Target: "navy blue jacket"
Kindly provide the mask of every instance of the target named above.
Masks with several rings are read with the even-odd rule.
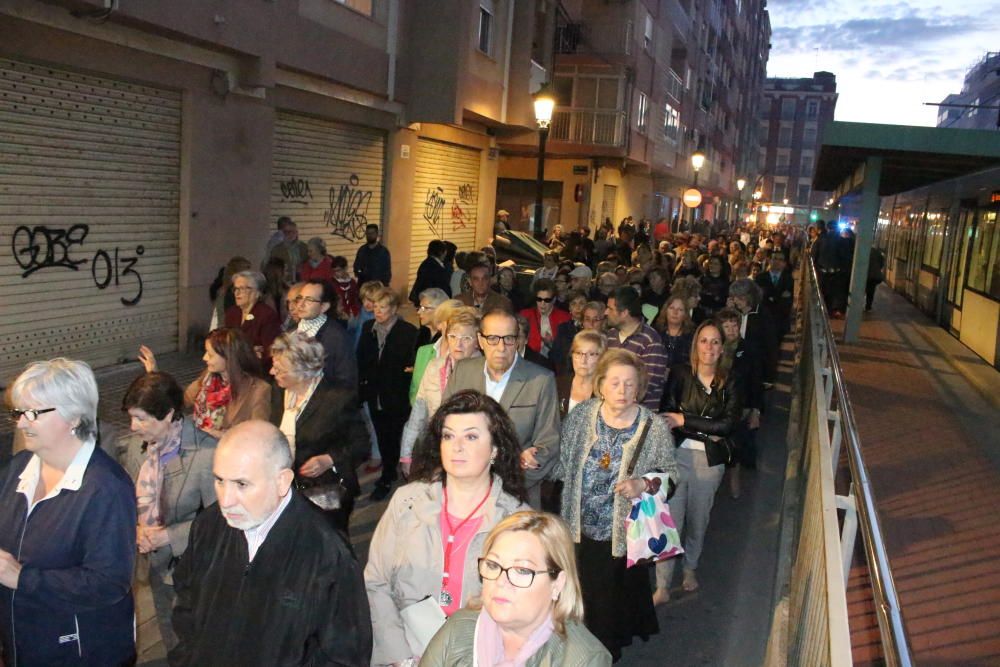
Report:
[[[0,474],[0,548],[17,557],[22,567],[16,592],[0,585],[0,633],[7,667],[44,665],[105,667],[128,664],[134,655],[134,607],[131,586],[136,549],[136,504],[134,486],[123,468],[98,447],[94,449],[78,491],[64,489],[55,497],[38,503],[28,517],[28,500],[18,491],[19,477],[31,459],[32,452],[20,452]]]

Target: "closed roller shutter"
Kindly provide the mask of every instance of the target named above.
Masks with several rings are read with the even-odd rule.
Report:
[[[179,93],[12,60],[0,59],[0,264],[0,380],[7,383],[30,361],[61,355],[85,360],[97,368],[135,357],[139,343],[146,343],[158,352],[177,350],[179,217],[178,208],[181,102]]]
[[[381,225],[383,207],[385,136],[383,132],[285,112],[277,112],[273,140],[271,218],[272,222],[281,216],[289,216],[297,225],[300,239],[304,242],[313,237],[323,238],[330,256],[345,255],[351,267],[357,250],[364,242],[364,231],[367,224]]]
[[[425,259],[428,242],[435,238],[448,240],[456,244],[460,251],[474,251],[478,208],[480,160],[481,151],[428,139],[418,139],[414,186],[413,219],[411,234],[411,251],[407,289],[412,287],[419,265]]]

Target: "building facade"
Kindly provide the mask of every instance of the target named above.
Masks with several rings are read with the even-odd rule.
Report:
[[[557,101],[545,155],[544,220],[536,226],[532,220],[538,152],[537,132],[510,132],[498,136],[501,151],[497,202],[510,213],[514,227],[538,232],[560,222],[566,230],[586,225],[593,229],[606,219],[617,225],[622,218],[686,218],[691,214],[681,206],[682,193],[695,182],[689,156],[699,150],[707,156],[697,180],[704,199],[697,216],[710,220],[735,219],[740,195],[735,185],[738,178],[752,180],[757,171],[758,113],[769,51],[770,26],[764,0],[639,0],[624,2],[597,0],[561,0],[555,15],[554,63],[550,85]]]
[[[811,78],[768,78],[765,83],[764,102],[760,110],[760,162],[763,166],[760,179],[754,186],[754,192],[760,192],[759,202],[763,205],[781,206],[786,219],[802,222],[808,218],[810,210],[824,207],[828,193],[814,191],[811,186],[824,126],[833,120],[837,99],[835,74],[817,71]]]
[[[554,34],[542,1],[486,0],[458,3],[445,0],[271,0],[249,4],[243,0],[147,2],[140,0],[10,0],[0,5],[0,137],[5,187],[0,188],[0,232],[5,248],[0,266],[0,295],[5,316],[0,325],[0,384],[5,384],[30,360],[62,355],[84,359],[99,367],[134,358],[140,342],[164,352],[184,347],[206,331],[212,311],[207,288],[230,257],[241,256],[260,263],[277,217],[286,214],[298,223],[300,238],[323,237],[331,254],[353,258],[368,223],[378,224],[393,258],[393,288],[406,292],[431,238],[448,238],[467,251],[486,245],[492,233],[497,176],[497,134],[532,127],[531,82],[546,76],[534,34]]]
[[[964,79],[962,92],[945,97],[939,110],[937,126],[965,129],[977,129],[996,130],[1000,129],[1000,81],[1000,52],[988,52],[977,64],[970,68]]]

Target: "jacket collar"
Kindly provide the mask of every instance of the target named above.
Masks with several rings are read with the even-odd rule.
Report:
[[[439,523],[443,506],[443,486],[440,480],[426,485],[416,499],[420,502],[414,504],[414,511],[419,521],[435,528]],[[518,507],[518,501],[503,492],[503,483],[499,476],[494,475],[490,498],[484,507],[483,519],[478,532],[486,532],[495,524],[498,507],[510,514]]]

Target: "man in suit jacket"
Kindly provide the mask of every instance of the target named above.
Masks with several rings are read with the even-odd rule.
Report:
[[[779,342],[790,329],[790,320],[793,301],[794,287],[794,279],[787,265],[787,261],[784,250],[774,250],[771,255],[769,271],[759,273],[755,280],[762,292],[762,305],[775,324],[776,332]]]
[[[444,261],[448,248],[444,241],[437,239],[429,241],[426,258],[419,267],[413,286],[409,295],[409,300],[418,308],[420,304],[420,295],[424,290],[436,287],[442,289],[447,295],[451,297],[451,270]]]
[[[456,366],[444,392],[446,398],[461,390],[472,389],[486,394],[497,400],[507,413],[516,428],[522,451],[522,466],[524,470],[529,503],[536,509],[541,509],[541,482],[552,471],[559,459],[559,408],[554,376],[551,372],[521,358],[517,353],[518,324],[515,316],[508,311],[496,310],[486,314],[481,323],[478,338],[485,357],[462,360]]]
[[[471,288],[471,292],[462,294],[459,298],[466,306],[476,307],[483,315],[493,310],[502,309],[513,312],[512,302],[506,297],[491,289],[491,266],[485,262],[475,265],[468,270]]]

